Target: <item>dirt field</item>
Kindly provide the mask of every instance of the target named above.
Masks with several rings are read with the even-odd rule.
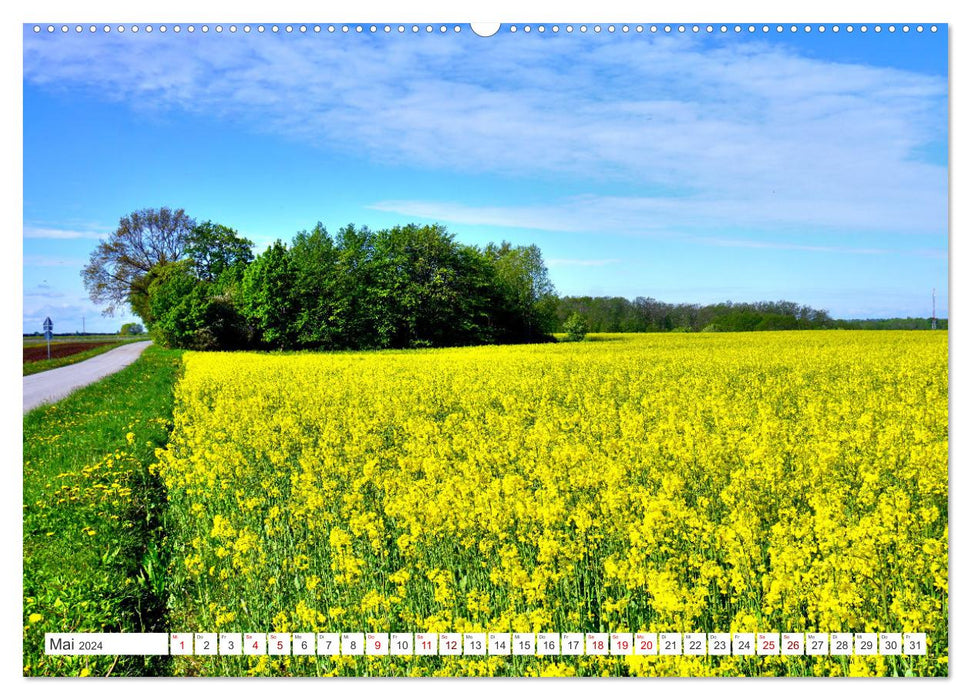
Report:
[[[65,357],[85,351],[100,346],[115,344],[111,342],[69,342],[65,343],[51,343],[51,359]],[[23,347],[23,363],[34,362],[48,359],[46,343],[27,346]]]

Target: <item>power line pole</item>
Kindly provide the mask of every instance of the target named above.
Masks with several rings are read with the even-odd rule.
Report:
[[[937,330],[936,311],[936,288],[932,288],[932,317],[931,330]]]

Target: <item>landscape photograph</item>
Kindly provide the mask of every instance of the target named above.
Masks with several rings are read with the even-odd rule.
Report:
[[[949,68],[947,23],[775,24],[516,23],[495,24],[161,23],[23,24],[23,677],[947,677],[949,673]]]

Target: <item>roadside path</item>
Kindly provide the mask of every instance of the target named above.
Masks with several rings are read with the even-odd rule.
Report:
[[[43,404],[56,402],[78,389],[116,372],[130,364],[150,345],[150,340],[126,344],[81,362],[23,377],[23,409],[25,413]]]

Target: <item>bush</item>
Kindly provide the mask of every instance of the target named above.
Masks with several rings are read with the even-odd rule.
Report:
[[[584,317],[575,312],[564,322],[563,328],[568,340],[574,342],[583,341],[587,332],[587,323]]]

